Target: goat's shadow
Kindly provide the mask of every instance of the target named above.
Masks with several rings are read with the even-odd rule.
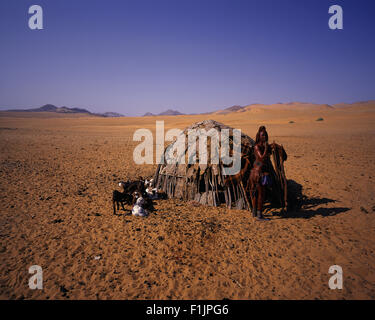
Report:
[[[125,211],[121,209],[120,209],[113,215],[120,217],[127,217],[132,216],[132,211],[130,210],[125,210]]]
[[[114,213],[114,216],[123,217],[129,217],[133,216],[132,213],[132,209],[133,208],[129,209],[125,207],[125,211],[123,208],[116,209],[116,213]],[[149,215],[158,215],[157,212],[157,211],[155,208],[151,210],[149,209],[148,211]]]
[[[323,198],[317,197],[308,197],[303,194],[303,189],[302,185],[293,180],[288,180],[288,208],[287,212],[282,215],[283,218],[303,218],[308,219],[318,215],[323,216],[332,216],[351,210],[347,207],[334,207],[328,208],[316,207],[323,204],[334,203],[338,200],[331,199],[324,197]]]

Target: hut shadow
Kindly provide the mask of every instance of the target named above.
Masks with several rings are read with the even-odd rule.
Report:
[[[317,208],[319,206],[323,204],[334,203],[338,200],[331,199],[324,197],[323,198],[317,197],[310,197],[310,198],[303,194],[303,189],[302,185],[293,180],[288,180],[288,211],[284,214],[283,218],[303,218],[308,219],[318,215],[323,216],[333,216],[350,210],[350,208],[344,207],[322,208],[321,207]]]

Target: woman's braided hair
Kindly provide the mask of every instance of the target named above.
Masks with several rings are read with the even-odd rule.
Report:
[[[266,142],[268,142],[268,134],[266,130],[265,126],[260,126],[256,135],[256,143],[257,145],[260,141],[260,133],[263,131],[265,135]]]

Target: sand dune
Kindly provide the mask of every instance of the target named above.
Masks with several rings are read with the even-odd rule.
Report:
[[[341,103],[333,105],[325,104],[316,104],[312,103],[300,102],[280,103],[267,105],[268,104],[252,104],[241,107],[235,106],[213,112],[213,114],[218,115],[224,115],[232,113],[238,113],[249,112],[253,113],[276,112],[284,111],[295,112],[314,112],[329,111],[338,108],[370,108],[370,109],[375,107],[375,99],[370,101],[366,101],[353,103]]]
[[[0,114],[0,298],[5,299],[301,299],[375,299],[375,183],[375,110],[371,104],[333,108],[321,106],[317,109],[309,106],[298,112],[296,104],[281,108],[266,106],[264,112],[252,112],[255,108],[227,114],[115,118],[40,115]],[[301,207],[285,219],[277,215],[278,210],[267,208],[266,213],[272,221],[260,224],[251,218],[249,212],[221,208],[198,207],[173,199],[156,201],[156,212],[147,218],[131,217],[121,210],[121,216],[112,215],[111,194],[120,180],[152,175],[156,165],[136,166],[132,159],[132,152],[137,143],[132,141],[133,132],[140,127],[154,130],[155,120],[165,120],[165,128],[183,128],[194,122],[210,118],[228,124],[254,136],[259,125],[266,125],[271,139],[283,144],[289,156],[285,166],[291,188],[299,195]],[[35,264],[43,266],[44,290],[29,290],[28,285],[28,268]],[[344,274],[343,290],[329,290],[329,267],[336,264],[342,266]]]

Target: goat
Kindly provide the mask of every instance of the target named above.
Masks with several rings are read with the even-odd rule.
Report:
[[[133,205],[132,214],[135,215],[144,216],[148,215],[148,212],[151,211],[151,212],[155,210],[152,199],[148,197],[146,193],[143,195],[138,192],[134,192],[133,195]]]
[[[137,191],[138,192],[142,195],[145,191],[145,186],[143,181],[141,180],[135,180],[137,181],[126,182],[128,183],[119,182],[122,183],[123,191],[129,194],[132,194]]]
[[[151,178],[150,180],[146,179],[144,180],[145,182],[145,187],[151,187],[152,188],[154,183],[154,179]]]
[[[129,181],[129,180],[125,182],[123,181],[119,182],[119,186],[122,187],[123,191],[121,192],[117,190],[114,190],[112,195],[113,209],[114,214],[116,214],[116,205],[118,211],[121,203],[121,205],[122,209],[125,210],[124,205],[124,203],[130,205],[131,205],[133,201],[133,196],[131,195],[135,192],[140,192],[138,193],[143,194],[145,190],[145,189],[143,181],[139,180],[135,181]]]
[[[118,211],[120,203],[122,208],[125,212],[124,204],[131,204],[133,199],[131,195],[125,192],[121,192],[117,190],[114,190],[113,193],[112,197],[113,207],[113,212],[115,216],[116,214],[116,205]]]

